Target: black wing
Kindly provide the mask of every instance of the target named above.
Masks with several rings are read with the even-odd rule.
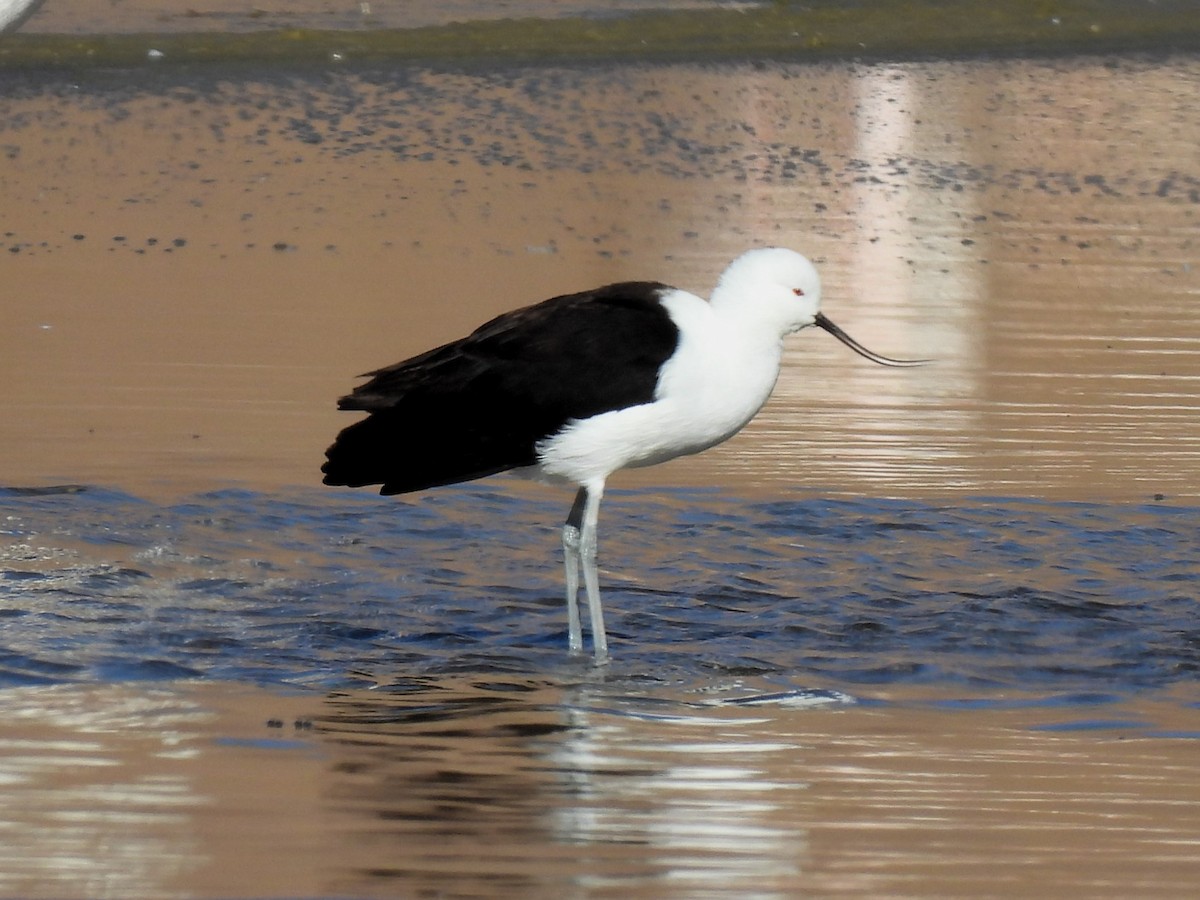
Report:
[[[676,348],[679,331],[659,299],[668,286],[649,282],[629,282],[556,298],[499,316],[462,339],[367,375],[370,380],[339,400],[339,409],[369,411],[369,417],[344,429],[326,452],[324,483],[334,485],[382,485],[380,493],[394,494],[468,480],[536,463],[536,443],[558,432],[567,422],[653,400],[659,369]]]

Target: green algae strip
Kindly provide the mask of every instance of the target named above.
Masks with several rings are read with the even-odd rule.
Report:
[[[585,60],[777,58],[781,59],[963,57],[985,54],[1073,53],[1154,50],[1194,50],[1200,48],[1200,19],[1191,0],[1009,0],[995,3],[973,0],[895,0],[855,3],[818,2],[803,5],[780,4],[748,10],[723,9],[649,12],[602,19],[524,19],[472,22],[407,29],[335,31],[301,29],[239,33],[173,33],[96,35],[10,34],[0,38],[0,68],[122,68],[149,65],[217,63],[324,64],[331,62],[414,62],[494,60],[528,63]]]

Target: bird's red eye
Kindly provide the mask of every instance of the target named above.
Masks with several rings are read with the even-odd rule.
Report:
[[[794,288],[793,291],[794,295],[799,296],[804,296],[804,291],[800,288]]]

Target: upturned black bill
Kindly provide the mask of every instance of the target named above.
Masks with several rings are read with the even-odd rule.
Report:
[[[932,361],[927,359],[906,360],[889,358],[876,353],[866,348],[837,326],[822,313],[817,313],[814,321],[815,325],[829,333],[862,357],[881,365],[896,367],[909,367],[922,365]]]

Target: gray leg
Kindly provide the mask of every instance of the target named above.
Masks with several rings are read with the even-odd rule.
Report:
[[[568,612],[569,648],[573,653],[582,650],[582,634],[577,602],[580,569],[582,572],[589,612],[595,660],[600,663],[607,660],[607,640],[600,595],[597,565],[597,526],[600,501],[603,493],[604,483],[600,482],[590,486],[580,487],[563,530],[563,540],[566,570],[566,597]]]
[[[579,574],[581,563],[581,526],[584,508],[587,498],[587,490],[581,487],[577,494],[562,533],[565,566],[566,600],[568,619],[568,644],[570,653],[582,652],[582,632],[577,600],[579,584]]]
[[[607,640],[600,595],[597,565],[597,528],[599,508],[605,483],[601,482],[587,487],[580,536],[580,554],[591,625],[595,661],[599,663],[607,660]]]

